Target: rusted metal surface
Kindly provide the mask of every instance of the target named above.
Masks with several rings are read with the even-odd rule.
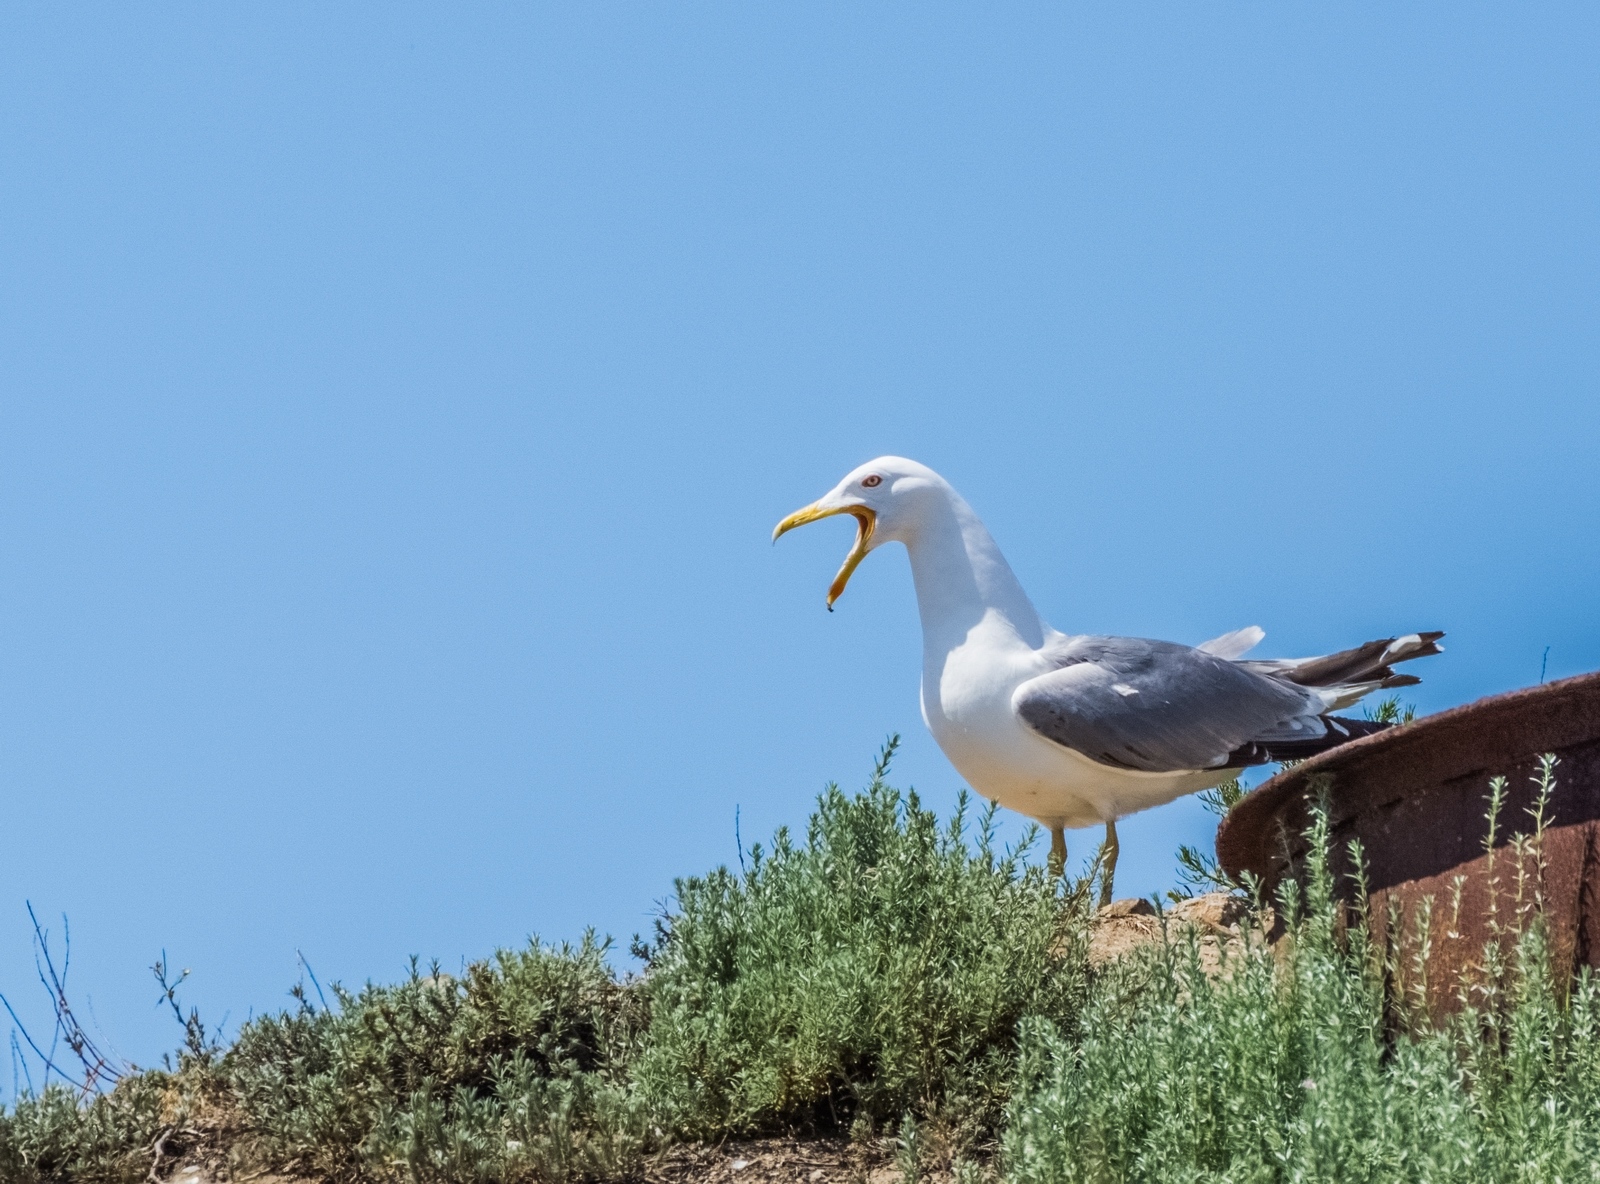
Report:
[[[1557,967],[1600,966],[1600,672],[1485,699],[1341,746],[1279,774],[1245,797],[1225,819],[1216,837],[1219,862],[1236,877],[1249,870],[1272,891],[1286,877],[1303,873],[1311,793],[1326,786],[1335,870],[1342,896],[1353,903],[1356,890],[1348,855],[1348,841],[1358,838],[1363,848],[1367,890],[1380,941],[1420,939],[1420,917],[1431,908],[1426,966],[1430,1001],[1448,1007],[1465,974],[1482,961],[1485,944],[1519,927],[1538,892],[1551,938],[1551,953]],[[1513,836],[1533,831],[1539,757],[1546,752],[1559,757],[1540,850],[1518,854]],[[1488,793],[1495,775],[1507,778],[1493,849],[1486,849]],[[1401,918],[1400,933],[1388,932],[1391,914]]]

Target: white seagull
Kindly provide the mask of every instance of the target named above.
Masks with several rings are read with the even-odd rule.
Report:
[[[1051,866],[1059,874],[1066,864],[1064,829],[1105,823],[1102,900],[1109,902],[1118,848],[1116,819],[1225,782],[1245,766],[1306,757],[1386,725],[1331,715],[1378,689],[1414,684],[1419,679],[1391,670],[1396,663],[1441,652],[1439,631],[1376,640],[1337,654],[1304,659],[1240,660],[1265,634],[1250,626],[1197,646],[1137,638],[1062,634],[1043,622],[981,520],[946,480],[920,463],[888,455],[851,471],[829,494],[780,521],[772,538],[808,522],[843,513],[857,518],[857,539],[827,593],[829,611],[865,554],[888,542],[901,542],[909,554],[923,630],[922,712],[925,722],[956,770],[982,795],[1044,824],[1052,833]]]

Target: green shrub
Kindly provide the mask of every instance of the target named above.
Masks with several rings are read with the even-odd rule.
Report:
[[[769,856],[758,847],[742,875],[725,869],[677,883],[677,910],[662,922],[646,979],[653,1023],[636,1074],[640,1087],[678,1131],[700,1137],[783,1128],[835,1129],[855,1122],[897,1125],[907,1111],[982,1126],[997,1120],[1009,1092],[1019,1020],[1037,1014],[1070,1028],[1085,989],[1086,885],[1064,898],[1046,873],[994,848],[992,807],[968,845],[964,802],[946,828],[911,793],[903,795],[885,783],[892,741],[864,792],[849,797],[831,785],[822,795],[803,844],[779,830]]]
[[[647,1143],[645,1113],[627,1089],[626,1066],[643,1022],[634,992],[617,982],[604,961],[605,947],[590,937],[578,949],[538,945],[470,966],[462,979],[413,971],[401,984],[339,993],[336,1011],[310,1007],[248,1023],[220,1067],[259,1156],[271,1162],[337,1179],[402,1178],[420,1181],[562,1180],[619,1176],[635,1167]]]
[[[132,1076],[108,1094],[84,1101],[78,1092],[53,1082],[37,1094],[23,1094],[9,1111],[0,1107],[0,1180],[8,1184],[128,1184],[145,1179],[153,1161],[152,1147],[162,1131],[167,1078],[161,1073]]]
[[[1098,983],[1076,1034],[1065,1034],[1041,1020],[1028,1032],[1023,1078],[1004,1143],[1007,1170],[1014,1184],[1062,1184],[1072,1181],[1396,1182],[1568,1181],[1600,1179],[1600,984],[1584,977],[1570,994],[1552,978],[1541,919],[1531,913],[1503,968],[1489,950],[1487,980],[1503,989],[1477,993],[1478,1004],[1435,1029],[1387,989],[1399,971],[1392,954],[1380,956],[1359,922],[1344,933],[1332,895],[1326,817],[1317,817],[1304,911],[1289,890],[1283,903],[1294,918],[1289,956],[1280,961],[1258,941],[1232,957],[1216,981],[1201,970],[1197,939],[1176,943],[1121,967]]]

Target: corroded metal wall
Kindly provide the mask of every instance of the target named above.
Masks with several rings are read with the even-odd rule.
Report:
[[[1421,912],[1431,906],[1426,967],[1430,1001],[1447,1006],[1482,958],[1485,944],[1515,930],[1539,897],[1559,967],[1600,966],[1600,673],[1478,701],[1332,750],[1276,776],[1241,801],[1218,830],[1218,860],[1234,876],[1250,870],[1270,887],[1303,871],[1311,793],[1326,790],[1341,891],[1352,903],[1357,892],[1346,853],[1350,839],[1361,840],[1370,901],[1381,941],[1400,939],[1403,963],[1415,960]],[[1553,753],[1559,758],[1544,837],[1538,852],[1517,859],[1513,836],[1532,832],[1540,754]],[[1493,852],[1485,852],[1488,787],[1495,774],[1508,778]],[[1390,934],[1387,922],[1392,906],[1402,919],[1401,934]]]

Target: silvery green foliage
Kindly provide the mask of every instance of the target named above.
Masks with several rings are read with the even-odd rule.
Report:
[[[152,1163],[149,1149],[163,1128],[163,1098],[170,1081],[161,1073],[131,1076],[106,1095],[86,1098],[78,1091],[53,1082],[37,1094],[23,1094],[9,1111],[0,1108],[0,1180],[8,1184],[55,1184],[58,1180],[90,1184],[132,1184],[145,1179]]]
[[[1328,867],[1326,818],[1320,815],[1311,835],[1313,854],[1303,910],[1291,888],[1281,903],[1294,919],[1290,954],[1281,962],[1258,941],[1234,956],[1214,981],[1202,971],[1196,941],[1178,942],[1122,967],[1098,983],[1077,1032],[1068,1036],[1043,1020],[1032,1024],[1005,1144],[1006,1171],[1013,1184],[1088,1182],[1393,1182],[1572,1181],[1600,1179],[1600,985],[1586,976],[1564,997],[1552,976],[1541,920],[1531,913],[1505,964],[1486,956],[1484,981],[1465,1013],[1436,1027],[1394,991],[1397,962],[1373,948],[1364,925],[1338,926]]]
[[[984,1130],[998,1120],[1011,1081],[1019,1021],[1036,1014],[1070,1027],[1086,989],[1086,885],[1065,896],[1043,870],[995,849],[991,809],[969,843],[964,805],[945,826],[911,794],[886,785],[889,745],[867,790],[852,797],[831,786],[822,796],[803,842],[780,830],[769,854],[757,848],[742,874],[725,869],[677,884],[677,910],[664,920],[646,980],[653,1021],[635,1079],[669,1122],[683,1134],[701,1137],[787,1128],[896,1128],[909,1111]]]
[[[435,1181],[562,1181],[621,1177],[635,1170],[648,1143],[645,1112],[628,1087],[626,1069],[642,1020],[634,996],[606,967],[603,945],[589,937],[578,948],[534,945],[469,967],[461,979],[416,970],[401,984],[339,993],[337,1009],[302,1008],[247,1024],[220,1069],[260,1157],[332,1179]]]

